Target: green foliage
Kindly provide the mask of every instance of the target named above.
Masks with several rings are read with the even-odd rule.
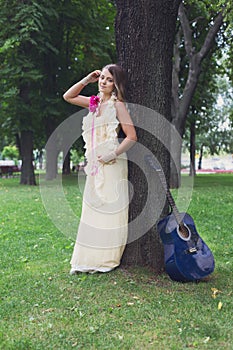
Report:
[[[0,35],[0,48],[1,68],[0,91],[1,100],[4,104],[4,110],[0,111],[0,121],[10,114],[12,128],[15,124],[18,129],[26,128],[34,130],[39,134],[44,134],[41,122],[50,117],[56,120],[55,125],[64,119],[66,112],[72,111],[62,100],[62,95],[69,86],[91,70],[98,68],[115,58],[114,33],[113,26],[115,10],[111,2],[107,1],[99,1],[98,4],[93,0],[86,7],[86,1],[43,1],[30,1],[22,3],[14,0],[9,9],[8,2],[3,2],[0,9],[0,13],[2,29]]]
[[[40,96],[41,82],[43,75],[40,67],[42,59],[44,53],[50,54],[51,50],[44,45],[49,39],[49,34],[46,29],[46,25],[56,17],[56,13],[48,3],[43,1],[39,4],[34,1],[30,1],[23,3],[14,0],[10,7],[10,12],[7,2],[4,1],[0,9],[2,28],[0,35],[0,46],[1,70],[0,91],[1,99],[5,104],[0,116],[5,124],[7,119],[8,129],[12,128],[14,133],[26,128],[33,131],[41,120],[41,113],[39,99]]]
[[[198,1],[188,0],[184,1],[186,14],[190,25],[193,53],[199,52],[205,42],[206,36],[209,30],[213,23],[213,20],[222,9],[218,0],[210,3],[208,0],[204,1]],[[202,73],[203,71],[205,76],[208,69],[208,78],[214,77],[215,71],[223,68],[218,65],[218,61],[222,56],[223,53],[222,48],[226,45],[227,38],[225,34],[226,24],[224,23],[216,38],[213,46],[211,50],[208,55],[207,59],[202,62]],[[180,95],[182,94],[184,87],[186,83],[189,69],[190,62],[185,50],[185,42],[184,37],[182,37],[179,50],[180,50],[181,63],[180,63],[181,67],[179,81],[180,79]],[[209,84],[209,80],[205,79],[205,85]],[[203,82],[203,77],[199,79]],[[178,20],[178,28],[180,24]]]
[[[232,1],[224,0],[216,0],[212,1],[206,0],[202,1],[190,0],[184,0],[189,17],[190,21],[192,24],[192,29],[195,30],[195,39],[193,42],[195,45],[196,39],[200,39],[205,36],[208,29],[211,25],[213,20],[220,11],[223,11],[224,17],[224,23],[217,37],[215,51],[217,47],[223,50],[217,52],[220,54],[219,59],[224,52],[225,57],[225,61],[221,67],[223,73],[227,73],[233,82],[233,74],[232,76],[233,69],[232,65],[233,59],[233,42],[232,38],[233,26],[232,27],[233,19],[233,10]]]
[[[232,233],[229,227],[232,217],[232,175],[203,175],[196,178],[189,212],[194,218],[198,231],[214,253],[216,264],[215,272],[204,283],[174,283],[164,274],[156,277],[153,272],[143,268],[137,268],[125,270],[120,268],[105,274],[83,275],[69,276],[69,263],[74,243],[65,237],[56,229],[47,216],[40,198],[39,188],[19,186],[16,179],[0,179],[0,201],[5,205],[0,207],[0,234],[1,284],[0,293],[1,299],[0,350],[17,349],[41,350],[48,349],[65,350],[76,349],[115,350],[126,349],[130,350],[153,349],[217,349],[230,350],[232,345],[232,297],[233,277]],[[77,188],[77,177],[65,177],[64,188],[66,196],[76,214],[80,216],[81,195]]]
[[[1,152],[2,159],[17,160],[19,159],[19,152],[17,147],[15,146],[6,146],[2,149],[4,150]]]
[[[80,150],[74,149],[72,149],[71,152],[71,161],[72,161],[74,165],[76,165],[85,160],[84,159],[83,149],[78,149]]]
[[[230,82],[227,76],[216,75],[214,76],[210,76],[205,82],[200,80],[197,90],[192,103],[192,107],[189,115],[187,125],[189,126],[193,119],[195,120],[196,128],[196,150],[199,151],[204,146],[204,151],[213,155],[222,153],[220,152],[233,153],[233,131],[232,126],[233,96],[233,90]],[[188,127],[185,134],[184,143],[188,148],[189,144],[189,139],[190,133]],[[205,83],[206,90],[202,90]]]

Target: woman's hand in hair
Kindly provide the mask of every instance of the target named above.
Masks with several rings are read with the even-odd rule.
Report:
[[[96,70],[92,72],[87,75],[83,80],[86,80],[86,84],[85,85],[89,83],[93,83],[97,82],[100,76],[101,72],[101,70]]]

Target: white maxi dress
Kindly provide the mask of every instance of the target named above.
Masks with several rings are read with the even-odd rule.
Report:
[[[71,269],[70,273],[81,272],[107,272],[113,269],[119,265],[127,241],[128,227],[128,179],[127,158],[125,153],[116,158],[116,162],[112,161],[106,164],[102,164],[97,160],[99,155],[103,155],[115,150],[119,146],[117,132],[120,128],[116,113],[115,102],[109,99],[101,115],[97,116],[97,112],[90,112],[83,119],[83,138],[85,143],[87,164],[85,171],[87,176],[83,195],[82,212],[76,241],[71,261]]]

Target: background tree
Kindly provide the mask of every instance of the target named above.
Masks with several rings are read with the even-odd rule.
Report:
[[[209,126],[213,115],[211,112],[214,107],[216,103],[216,96],[218,89],[216,76],[219,71],[218,60],[218,56],[214,55],[209,55],[203,63],[202,69],[194,95],[192,99],[191,105],[188,113],[185,131],[184,136],[184,141],[186,141],[188,135],[188,142],[190,157],[190,171],[189,175],[192,176],[196,174],[196,167],[195,162],[197,145],[196,144],[196,134],[205,133],[209,131]],[[205,89],[202,87],[205,86]]]
[[[4,125],[8,127],[12,135],[16,135],[23,163],[20,183],[25,184],[35,184],[35,179],[33,165],[33,145],[41,149],[58,124],[77,109],[67,105],[62,99],[63,92],[74,82],[93,69],[100,68],[104,65],[114,60],[113,20],[115,13],[113,4],[109,1],[89,1],[88,8],[85,1],[68,0],[64,1],[32,1],[14,1],[9,5],[7,1],[1,1],[0,16],[1,27],[0,40],[1,69],[0,88],[2,107],[0,113],[0,119]],[[51,179],[57,176],[57,156],[62,149],[57,148],[53,150],[47,150],[47,178]]]
[[[233,106],[232,104],[233,98],[232,88],[228,77],[219,75],[219,67],[215,66],[216,75],[209,75],[207,66],[206,71],[201,76],[209,76],[209,77],[205,83],[205,89],[203,90],[204,81],[198,85],[198,87],[193,99],[189,115],[187,121],[187,126],[184,137],[184,146],[190,148],[190,156],[192,153],[192,164],[191,171],[195,169],[195,154],[199,153],[198,169],[202,169],[202,160],[204,153],[213,155],[223,153],[232,153],[232,129],[230,116],[232,112]],[[191,151],[191,139],[193,140],[192,145],[193,147]],[[190,113],[192,109],[194,112]]]
[[[41,122],[41,111],[40,107],[42,71],[40,65],[43,52],[49,54],[53,47],[48,44],[49,38],[45,28],[49,25],[49,21],[56,15],[52,7],[43,1],[39,3],[34,1],[15,1],[9,6],[8,1],[1,1],[1,27],[2,27],[0,40],[1,70],[1,94],[4,100],[8,102],[4,104],[5,114],[8,115],[8,121],[17,134],[17,138],[19,145],[20,154],[22,161],[21,176],[20,183],[34,185],[35,179],[33,164],[33,135],[35,130]]]
[[[185,130],[185,126],[189,110],[198,82],[201,73],[203,62],[208,56],[221,47],[225,39],[222,35],[227,26],[227,15],[229,10],[232,10],[227,1],[215,1],[210,3],[208,0],[202,1],[195,1],[189,0],[180,4],[179,11],[179,19],[174,52],[173,79],[172,96],[172,122],[183,139]],[[177,171],[171,164],[171,187],[179,187],[179,180],[180,170]],[[172,146],[177,148],[177,159],[176,163],[180,165],[181,151],[181,144]]]
[[[71,106],[63,101],[62,96],[65,90],[84,76],[89,72],[106,64],[114,60],[115,45],[114,45],[113,22],[115,12],[113,4],[109,1],[101,1],[97,2],[93,0],[86,7],[86,1],[76,1],[71,0],[64,2],[61,1],[56,7],[58,14],[58,20],[53,29],[53,42],[57,49],[59,55],[50,56],[45,58],[44,75],[51,77],[44,92],[44,116],[43,118],[46,131],[46,138],[48,139],[58,124],[68,116],[78,110],[77,107]],[[67,150],[60,149],[59,142],[56,142],[56,149],[46,149],[47,160],[46,169],[46,175],[47,179],[52,179],[56,177],[57,173],[57,156],[62,150],[65,154]],[[63,165],[63,173],[69,173],[70,169],[70,157],[68,152]],[[96,87],[88,86],[85,93],[90,94],[94,93]]]
[[[201,136],[202,133],[201,128],[198,130],[198,139],[199,151],[201,147],[202,147],[212,155],[217,154],[223,153],[223,152],[231,154],[233,153],[233,131],[231,122],[231,118],[233,107],[233,90],[228,77],[224,76],[222,77],[218,77],[217,80],[218,91],[215,95],[215,103],[213,107],[210,111],[210,116],[208,124],[208,129],[205,135],[205,140]]]

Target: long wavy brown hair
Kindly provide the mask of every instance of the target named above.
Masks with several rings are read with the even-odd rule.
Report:
[[[123,101],[125,101],[126,97],[126,74],[122,67],[117,64],[109,64],[104,67],[103,68],[103,69],[107,69],[113,77],[115,86],[114,91],[116,95],[118,100]]]

